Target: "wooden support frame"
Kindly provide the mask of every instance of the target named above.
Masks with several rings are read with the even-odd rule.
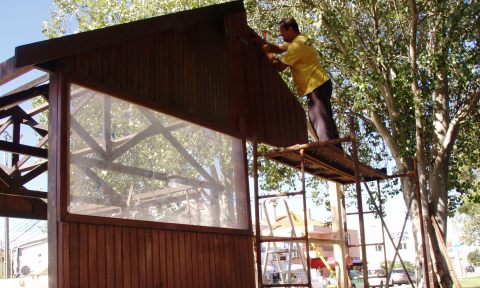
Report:
[[[47,192],[33,190],[25,188],[24,185],[47,171],[47,162],[48,152],[46,148],[42,148],[46,143],[48,139],[48,129],[33,118],[37,114],[45,111],[49,106],[48,102],[41,105],[28,111],[23,110],[23,108],[19,105],[36,97],[42,97],[48,100],[48,94],[49,84],[43,84],[48,80],[44,77],[40,77],[24,85],[1,97],[0,102],[0,133],[4,132],[10,127],[12,132],[11,141],[4,140],[0,140],[0,150],[11,153],[10,166],[4,165],[0,165],[0,195],[5,203],[0,209],[0,215],[5,216],[22,218],[47,220],[47,205],[44,200],[47,198]],[[24,126],[28,126],[41,137],[34,146],[20,143],[21,132]],[[32,163],[27,161],[33,157],[41,158]],[[14,74],[12,79],[20,75]],[[11,204],[18,200],[18,204]],[[25,155],[20,158],[20,154]],[[7,207],[7,203],[12,207]]]

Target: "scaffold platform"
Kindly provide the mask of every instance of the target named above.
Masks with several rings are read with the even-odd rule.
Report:
[[[304,155],[305,159],[304,166],[305,172],[318,177],[342,184],[350,184],[355,183],[354,161],[352,157],[336,147],[332,145],[325,146],[321,145],[318,142],[298,145],[288,147],[271,149],[262,155],[270,159],[298,170],[301,170],[301,158],[300,151],[304,149]],[[386,180],[387,176],[383,171],[371,167],[359,161],[358,165],[360,174],[364,181]]]

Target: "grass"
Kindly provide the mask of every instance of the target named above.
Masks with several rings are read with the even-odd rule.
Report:
[[[474,278],[462,279],[461,283],[463,288],[480,288],[480,277],[472,277]]]

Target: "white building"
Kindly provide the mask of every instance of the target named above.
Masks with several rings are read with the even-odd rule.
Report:
[[[16,277],[22,277],[30,275],[33,276],[45,275],[48,274],[48,245],[47,238],[37,240],[23,243],[11,249],[12,273]]]

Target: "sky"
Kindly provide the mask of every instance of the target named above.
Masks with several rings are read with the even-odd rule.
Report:
[[[42,33],[42,22],[48,19],[50,14],[50,8],[53,4],[53,0],[0,0],[0,63],[14,56],[15,51],[15,47],[26,44],[47,39]],[[30,73],[25,77],[21,77],[22,79],[0,86],[0,96],[17,87],[19,82],[25,82],[24,78],[30,79],[38,77],[39,73]]]
[[[46,40],[42,33],[42,22],[48,19],[50,14],[49,10],[52,5],[52,0],[0,0],[0,63],[14,56],[15,47],[34,42]],[[18,219],[10,219],[10,235],[11,247],[22,242],[26,242],[40,238],[45,236],[44,229],[45,221]],[[33,72],[21,77],[17,80],[9,82],[4,85],[0,86],[0,95],[7,93],[18,86],[35,78],[43,73]],[[36,190],[44,190],[47,184],[45,176],[41,177],[43,183],[32,181],[31,185],[34,185]],[[0,217],[0,241],[4,242],[4,218]],[[0,151],[0,158],[3,165],[4,155]]]

